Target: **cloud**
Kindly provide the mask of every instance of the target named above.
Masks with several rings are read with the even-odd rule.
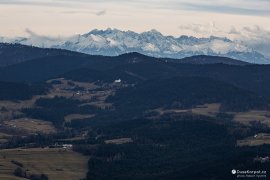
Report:
[[[102,16],[106,14],[107,13],[106,10],[103,10],[96,13],[97,16]]]
[[[252,48],[263,54],[268,58],[270,58],[270,53],[269,49],[270,45],[270,31],[264,29],[259,26],[253,26],[249,27],[244,27],[241,31],[240,29],[241,35],[237,38],[242,41],[248,45]]]
[[[218,13],[236,14],[249,15],[264,16],[268,16],[270,15],[270,11],[266,9],[262,9],[246,8],[237,7],[225,6],[199,6],[195,7],[194,5],[192,6],[196,9],[194,10],[210,11]]]
[[[68,14],[92,14],[98,16],[102,16],[107,14],[107,11],[106,10],[98,11],[99,12],[91,11],[77,10],[65,10],[67,11],[62,11],[59,13]]]
[[[199,12],[197,11],[206,12],[210,12],[228,14],[239,14],[243,15],[262,16],[270,16],[270,3],[269,1],[261,0],[261,2],[256,2],[257,4],[253,3],[256,1],[252,0],[246,0],[248,1],[241,0],[237,0],[233,1],[229,0],[226,1],[222,0],[207,0],[203,1],[193,0],[187,1],[181,0],[179,1],[175,1],[171,3],[168,3],[165,7],[176,10],[179,9]]]
[[[216,26],[215,23],[211,23],[207,24],[197,24],[183,25],[179,26],[180,29],[185,30],[191,31],[200,36],[206,37],[212,35],[217,36],[226,37],[234,41],[237,41],[242,43],[262,54],[266,57],[270,59],[270,53],[269,49],[270,45],[270,31],[266,30],[261,27],[257,25],[253,26],[247,26],[239,28],[237,28],[233,26],[229,29],[227,30],[223,30],[225,29]]]
[[[31,39],[43,39],[45,41],[57,41],[55,40],[59,41],[63,38],[61,37],[56,37],[45,35],[40,35],[36,33],[28,28],[26,28],[25,31]]]
[[[209,27],[208,29],[205,25],[199,24],[189,24],[187,25],[181,25],[180,24],[179,29],[183,30],[187,30],[197,33],[202,34],[209,33]]]
[[[39,1],[23,0],[0,0],[0,4],[4,4],[17,5],[47,5],[52,3],[46,3],[46,1]]]
[[[240,33],[234,26],[232,27],[231,27],[230,31],[227,33],[230,34],[239,35]]]
[[[33,31],[28,28],[26,28],[25,31],[28,35],[33,36],[37,36],[37,34],[33,32]]]
[[[215,22],[210,22],[206,24],[196,24],[192,23],[194,24],[182,25],[178,26],[179,29],[184,30],[191,31],[198,35],[206,36],[215,35],[213,34],[217,34],[222,31],[218,28],[216,26]]]
[[[130,8],[153,9],[161,9],[182,10],[193,11],[212,12],[216,13],[237,14],[245,15],[262,16],[270,16],[270,0],[203,0],[205,1],[197,0],[131,0],[127,1],[123,0],[109,0],[111,1],[103,0],[76,0],[78,1],[70,0],[53,0],[49,1],[45,0],[0,0],[0,4],[30,5],[47,6],[73,7],[87,8],[87,5],[97,5],[99,4],[112,6],[121,5],[129,6]],[[107,11],[102,11],[101,16]]]

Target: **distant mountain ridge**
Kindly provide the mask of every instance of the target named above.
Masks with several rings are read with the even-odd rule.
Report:
[[[66,50],[60,49],[44,48],[40,48],[26,45],[16,44],[0,43],[0,67],[8,66],[20,63],[26,61],[37,59],[48,57],[63,56],[70,56],[75,60],[79,57],[85,57],[94,58],[93,55],[89,55],[77,52]],[[118,59],[134,61],[134,59],[148,59],[154,61],[159,60],[167,62],[172,62],[192,64],[215,64],[219,63],[233,65],[247,65],[250,63],[245,62],[224,57],[214,56],[207,56],[203,55],[199,56],[194,56],[182,59],[160,58],[156,58],[148,56],[135,52],[129,52],[131,53],[122,54],[118,56],[113,56]],[[105,57],[100,56],[96,56],[95,59],[104,59]],[[111,57],[106,56],[107,58]]]
[[[251,63],[264,64],[269,64],[270,60],[268,59],[258,52],[244,44],[240,42],[233,41],[227,38],[212,36],[208,38],[198,38],[190,36],[183,36],[177,37],[169,36],[165,36],[156,30],[153,30],[141,33],[137,33],[132,31],[121,31],[121,30],[109,28],[105,30],[98,30],[96,29],[82,35],[77,35],[65,38],[54,38],[36,35],[32,35],[28,38],[13,38],[11,39],[0,37],[0,42],[18,43],[26,45],[30,45],[39,47],[64,49],[93,55],[116,56],[131,52],[137,52],[146,55],[156,57],[178,59],[198,55],[222,56],[240,60]]]

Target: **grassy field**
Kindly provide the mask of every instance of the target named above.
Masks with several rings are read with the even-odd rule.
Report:
[[[9,180],[24,179],[22,178],[18,178],[12,175],[14,170],[17,166],[10,161],[14,160],[23,164],[23,169],[28,170],[26,174],[44,174],[48,175],[49,179],[56,180],[78,180],[85,177],[87,170],[87,165],[88,157],[79,154],[68,150],[66,151],[60,148],[46,149],[37,148],[35,149],[20,149],[0,150],[0,179],[6,180],[11,179]]]

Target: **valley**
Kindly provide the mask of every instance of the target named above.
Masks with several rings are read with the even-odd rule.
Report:
[[[57,179],[108,179],[112,177],[116,179],[162,179],[169,177],[173,179],[196,179],[200,177],[207,179],[231,179],[231,174],[226,172],[230,172],[232,168],[248,168],[259,167],[266,170],[269,166],[269,161],[264,162],[257,160],[267,157],[270,149],[269,145],[270,123],[270,87],[267,83],[269,79],[269,66],[238,63],[231,64],[215,63],[213,57],[208,58],[211,63],[207,63],[207,57],[204,57],[203,64],[190,64],[157,59],[134,53],[116,57],[88,56],[75,55],[47,57],[29,60],[0,69],[1,78],[0,87],[0,149],[1,154],[0,165],[4,170],[0,171],[0,177],[12,179],[28,178],[32,175],[42,178]]]
[[[118,0],[0,0],[0,152],[0,180],[266,180],[270,179],[270,14],[270,0],[205,0],[132,0],[128,1]]]

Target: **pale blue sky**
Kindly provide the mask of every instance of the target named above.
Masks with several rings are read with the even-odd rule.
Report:
[[[17,36],[26,35],[25,29],[30,29],[39,34],[58,36],[58,35],[65,36],[72,35],[76,33],[84,33],[96,28],[99,29],[105,29],[109,27],[140,32],[155,28],[164,34],[177,36],[183,34],[188,34],[197,36],[206,35],[221,35],[229,31],[233,28],[240,30],[245,27],[252,27],[257,26],[263,29],[270,31],[270,0],[135,0],[66,0],[0,0],[0,24],[1,22],[0,36]]]

